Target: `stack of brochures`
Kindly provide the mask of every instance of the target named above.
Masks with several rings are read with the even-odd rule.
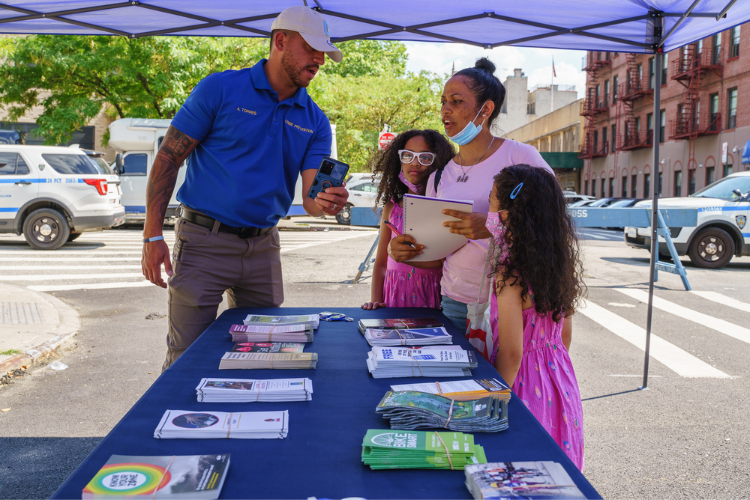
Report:
[[[319,325],[319,314],[310,314],[312,315],[288,316],[278,316],[256,315],[248,315],[243,322],[246,325],[268,325],[301,324],[309,324],[313,329],[317,329]]]
[[[519,498],[582,499],[585,498],[560,463],[548,461],[538,462],[498,462],[469,465],[465,467],[466,486],[475,500],[485,499],[492,500]]]
[[[400,318],[398,319],[363,319],[359,321],[358,325],[360,333],[365,334],[367,329],[382,329],[386,330],[397,329],[430,328],[445,326],[435,318]]]
[[[218,369],[315,369],[317,365],[318,353],[264,353],[242,352],[228,352],[223,355]]]
[[[436,328],[404,329],[380,329],[368,328],[365,332],[365,338],[371,346],[422,346],[433,345],[452,344],[452,336],[442,327]]]
[[[432,394],[437,394],[450,399],[458,401],[465,401],[477,399],[484,397],[491,396],[509,401],[511,397],[511,390],[502,381],[494,379],[485,379],[433,382],[427,382],[411,384],[392,385],[391,388],[394,392],[399,391],[417,391]]]
[[[368,356],[367,363],[368,369],[374,378],[415,377],[466,377],[471,376],[470,368],[474,368],[478,365],[474,352],[457,349],[443,349],[439,347],[430,347],[418,349],[412,349],[404,347],[373,347]]]
[[[136,456],[112,455],[82,491],[82,499],[154,499],[187,498],[199,500],[213,500],[218,499],[226,477],[230,461],[230,454],[215,454],[209,455],[165,456]]]
[[[258,412],[239,412],[233,413],[209,411],[198,411],[166,410],[154,433],[154,437],[158,439],[205,439],[222,438],[245,439],[283,439],[287,437],[288,431],[288,411]]]
[[[196,388],[198,402],[274,402],[307,401],[311,400],[313,391],[311,379],[306,378],[261,380],[237,379],[223,379],[203,378]]]
[[[506,430],[508,426],[508,416],[507,401],[496,398],[489,397],[468,401],[455,401],[438,395],[412,391],[406,391],[398,392],[388,391],[375,410],[382,415],[384,419],[389,420],[392,429],[447,429],[456,431],[477,432],[497,432]]]
[[[275,342],[271,343],[263,342],[239,342],[234,345],[231,352],[249,352],[272,353],[299,353],[303,352],[305,345],[304,343],[283,343]]]
[[[232,336],[232,342],[297,342],[306,343],[313,342],[313,327],[309,324],[300,323],[298,324],[287,324],[273,325],[269,324],[251,325],[232,325],[229,332]]]
[[[363,442],[362,461],[372,469],[438,469],[461,470],[466,466],[472,464],[481,464],[487,462],[483,448],[474,442],[474,435],[457,432],[368,430]]]

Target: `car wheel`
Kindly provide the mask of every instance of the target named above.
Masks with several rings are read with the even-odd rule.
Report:
[[[23,227],[24,236],[28,244],[36,249],[43,250],[54,250],[63,246],[68,240],[70,233],[70,228],[66,218],[59,211],[52,209],[45,208],[36,210],[29,215],[24,222]]]
[[[726,231],[716,228],[707,228],[698,233],[691,243],[688,253],[692,263],[698,267],[704,268],[715,269],[723,267],[729,263],[733,256],[735,251],[734,241]]]
[[[82,232],[71,232],[68,237],[67,242],[71,242],[75,240],[82,235]]]
[[[348,204],[336,215],[337,223],[344,225],[350,225],[351,221],[351,210],[352,204]]]

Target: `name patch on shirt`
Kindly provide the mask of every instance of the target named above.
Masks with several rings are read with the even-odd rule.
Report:
[[[304,132],[312,134],[313,130],[306,128],[302,127],[299,125],[295,124],[290,121],[285,119],[285,123],[289,126],[301,131]]]
[[[238,107],[237,110],[239,111],[253,115],[257,115],[257,112],[252,110],[250,110],[243,108]]]

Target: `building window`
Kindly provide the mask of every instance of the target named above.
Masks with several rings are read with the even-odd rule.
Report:
[[[716,33],[713,37],[712,61],[712,65],[717,65],[721,63],[721,33]]]
[[[642,90],[643,74],[642,68],[642,64],[638,64],[637,67],[637,81],[635,86],[637,90]]]
[[[613,104],[616,103],[618,95],[618,75],[614,75],[613,78],[612,82],[613,80],[612,88],[613,86],[612,92],[613,96],[612,101]]]
[[[699,60],[703,50],[703,38],[696,43],[696,59]]]
[[[655,61],[653,57],[651,57],[648,62],[649,72],[649,84],[648,89],[650,90],[654,88],[655,84]]]
[[[623,198],[627,198],[627,192],[628,194],[627,187],[627,179],[628,181],[627,175],[626,175],[622,177],[622,196]]]
[[[601,196],[602,198],[606,196],[606,179],[602,178],[601,181]]]
[[[695,169],[690,169],[688,172],[688,195],[691,195],[695,193],[696,182],[695,179]]]
[[[647,116],[647,133],[646,137],[649,143],[652,143],[653,139],[653,113],[648,113]]]
[[[660,110],[660,123],[659,138],[659,142],[662,143],[665,141],[665,133],[666,115],[666,111],[667,110],[664,109]]]
[[[707,186],[713,183],[714,181],[714,167],[706,167],[705,174],[705,186]]]
[[[724,177],[725,177],[732,174],[733,170],[733,165],[731,161],[732,160],[728,160],[727,164],[724,165]]]
[[[611,81],[607,80],[604,83],[604,97],[605,103],[609,104],[610,88],[610,82]]]
[[[681,171],[675,171],[674,174],[674,197],[678,197],[682,196],[682,178]]]
[[[660,197],[662,194],[663,178],[663,174],[664,173],[660,172],[658,178],[658,193]]]
[[[736,127],[737,100],[737,88],[733,88],[728,90],[727,111],[727,128],[732,129]]]
[[[730,51],[729,58],[739,57],[740,45],[740,26],[736,26],[730,30]]]
[[[650,174],[644,174],[644,197],[649,197],[650,189]]]
[[[605,154],[609,154],[609,144],[607,140],[607,127],[603,127],[602,132],[602,148]]]
[[[710,108],[710,130],[716,130],[719,126],[718,120],[719,108],[719,93],[714,93],[709,96]]]
[[[584,194],[587,195],[588,195],[588,189],[589,191],[588,182],[584,182]]]
[[[616,136],[616,126],[614,123],[611,127],[611,151],[615,152],[616,148],[617,139]]]
[[[591,182],[591,195],[595,197],[596,197],[596,184],[594,179],[592,179]]]
[[[597,152],[598,150],[598,132],[599,131],[595,130],[593,132],[593,152]]]
[[[666,85],[667,80],[668,58],[668,53],[664,53],[663,55],[662,62],[662,69],[661,67],[662,73],[661,84]]]
[[[614,182],[614,178],[612,177],[610,178],[609,179],[609,193],[610,197],[614,197],[615,195]]]
[[[603,107],[600,101],[600,86],[601,85],[597,84],[595,90],[595,99],[596,107],[600,109],[603,108]]]
[[[637,174],[633,174],[632,176],[631,174],[631,197],[633,198],[637,198]]]

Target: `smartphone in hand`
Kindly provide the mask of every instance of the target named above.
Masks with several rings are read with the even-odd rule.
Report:
[[[323,159],[307,196],[312,199],[316,198],[319,193],[330,187],[340,187],[345,179],[350,168],[348,164],[327,157]]]

